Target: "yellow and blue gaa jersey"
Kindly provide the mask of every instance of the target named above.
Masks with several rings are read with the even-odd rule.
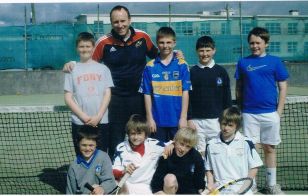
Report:
[[[182,97],[183,91],[189,91],[191,88],[190,75],[188,66],[185,60],[176,58],[175,53],[171,61],[168,65],[164,65],[161,61],[160,57],[157,58],[148,62],[146,66],[143,74],[143,78],[139,92],[149,95],[152,95],[152,109],[153,117],[157,125],[161,127],[177,127],[181,112],[182,104]]]

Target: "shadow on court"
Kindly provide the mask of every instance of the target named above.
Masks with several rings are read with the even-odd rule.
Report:
[[[63,194],[65,194],[66,184],[66,178],[69,165],[64,165],[60,167],[55,169],[53,168],[45,168],[43,169],[41,174],[38,175],[40,181],[51,186],[60,193]]]

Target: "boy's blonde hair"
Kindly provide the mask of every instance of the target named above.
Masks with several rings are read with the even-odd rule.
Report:
[[[150,133],[150,130],[147,124],[147,123],[146,119],[142,116],[138,114],[134,114],[130,116],[129,120],[126,125],[126,132],[128,136],[131,132],[132,131],[136,131],[138,133],[145,132],[146,137],[148,137]]]
[[[237,130],[241,127],[242,118],[240,110],[237,107],[233,106],[224,110],[219,118],[219,122],[220,124],[225,123],[231,122],[236,124]]]
[[[196,147],[195,146],[197,143],[198,139],[197,136],[198,138],[196,131],[194,129],[187,127],[183,128],[180,128],[177,132],[174,138],[174,141],[187,143],[188,144],[192,147]]]

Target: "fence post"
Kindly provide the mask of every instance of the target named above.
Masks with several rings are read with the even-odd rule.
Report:
[[[27,9],[25,4],[24,13],[24,59],[25,57],[24,62],[24,67],[26,71],[27,69]]]

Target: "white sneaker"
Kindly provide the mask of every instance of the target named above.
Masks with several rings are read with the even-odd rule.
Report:
[[[251,186],[251,190],[255,195],[258,191],[257,184],[253,183],[252,188]]]
[[[265,188],[265,192],[266,194],[279,195],[284,195],[285,193],[281,190],[281,186],[278,184],[277,184],[273,186],[266,186]]]

